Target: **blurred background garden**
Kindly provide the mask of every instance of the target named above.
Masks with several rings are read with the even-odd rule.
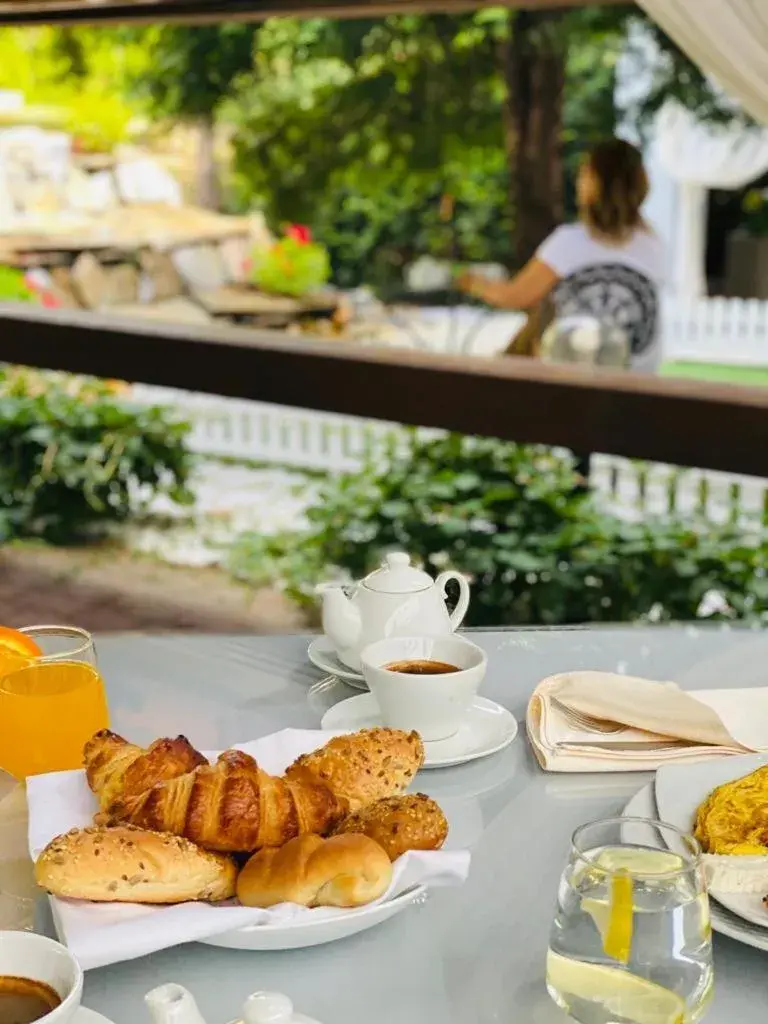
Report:
[[[664,374],[764,385],[768,377],[768,135],[728,102],[655,26],[624,6],[561,12],[484,11],[458,16],[404,16],[366,21],[283,20],[193,28],[0,29],[1,298],[193,324],[222,320],[349,344],[383,344],[492,357],[504,347],[520,318],[469,306],[450,289],[451,267],[480,263],[499,276],[515,272],[555,226],[575,213],[574,178],[585,147],[619,132],[643,145],[654,183],[648,216],[669,241],[670,257],[663,321]],[[10,623],[69,618],[101,628],[177,628],[279,631],[315,623],[314,586],[330,578],[358,579],[391,548],[405,549],[435,570],[452,565],[478,584],[472,625],[516,625],[710,618],[764,621],[768,613],[768,481],[597,456],[589,490],[580,489],[570,453],[116,382],[100,382],[7,367],[0,374],[0,620]],[[702,183],[682,176],[705,144],[741,154],[739,165]],[[103,239],[105,223],[123,232]]]

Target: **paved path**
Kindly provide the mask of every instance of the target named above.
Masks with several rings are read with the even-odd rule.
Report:
[[[231,581],[221,569],[170,566],[156,560],[132,558],[124,551],[107,547],[69,549],[5,547],[0,554],[0,623],[15,626],[44,622],[72,622],[94,631],[167,631],[226,632],[254,634],[292,632],[305,627],[304,617],[280,594],[272,590],[255,591]]]

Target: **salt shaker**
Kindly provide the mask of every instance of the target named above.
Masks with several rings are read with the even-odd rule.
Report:
[[[295,1013],[292,1002],[286,995],[274,992],[259,991],[250,995],[244,1003],[242,1013],[243,1020],[235,1024],[318,1024],[320,1023],[300,1013]]]

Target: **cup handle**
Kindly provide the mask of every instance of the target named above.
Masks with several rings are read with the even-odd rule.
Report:
[[[470,597],[470,588],[466,578],[462,575],[456,572],[450,571],[446,571],[437,576],[435,582],[445,598],[445,593],[446,585],[449,581],[454,580],[459,584],[459,599],[456,607],[450,617],[450,625],[452,631],[456,631],[461,624],[466,614],[468,608]]]

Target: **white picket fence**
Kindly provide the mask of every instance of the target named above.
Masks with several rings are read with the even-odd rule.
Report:
[[[337,473],[359,470],[370,447],[386,439],[395,446],[405,444],[404,428],[385,422],[148,386],[135,385],[132,396],[138,403],[169,405],[192,423],[190,446],[198,454],[251,464]],[[628,518],[673,512],[682,515],[700,515],[714,522],[756,522],[764,518],[768,509],[768,481],[695,469],[683,470],[661,464],[640,464],[614,456],[599,455],[594,458],[592,485],[604,498],[608,506]],[[423,430],[425,436],[440,432]]]
[[[768,301],[756,299],[741,299],[717,297],[688,300],[674,296],[667,296],[662,300],[661,321],[661,335],[664,358],[669,361],[688,361],[750,366],[768,366]]]

